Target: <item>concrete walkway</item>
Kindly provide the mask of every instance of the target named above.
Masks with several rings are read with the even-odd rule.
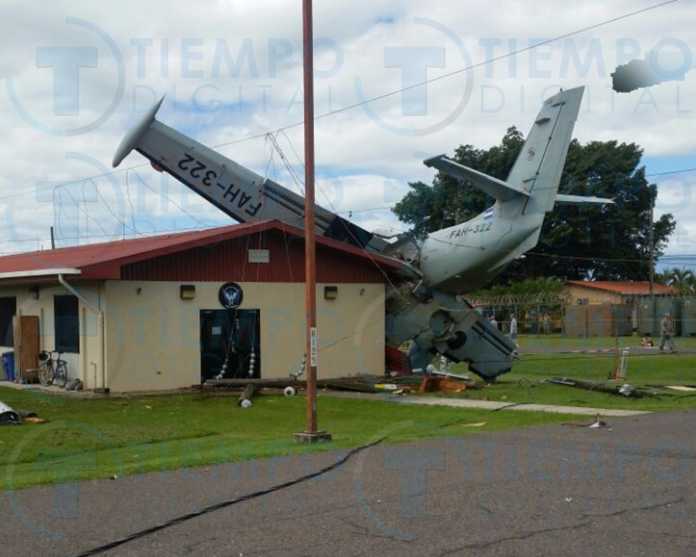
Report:
[[[397,397],[386,394],[329,391],[331,392],[319,392],[320,396],[347,398],[354,398],[366,400],[378,400],[396,403],[454,407],[474,409],[493,410],[511,410],[583,415],[613,417],[625,417],[643,415],[652,413],[647,411],[611,409],[524,403],[487,401],[483,400],[420,396],[414,397]],[[90,391],[68,391],[54,387],[44,387],[40,385],[21,385],[0,380],[0,387],[6,387],[21,390],[32,390],[36,392],[80,398],[113,398],[120,395],[107,395],[94,393]],[[156,393],[161,395],[172,394],[172,392]]]
[[[529,411],[565,414],[587,415],[594,416],[599,415],[607,417],[625,417],[643,415],[652,413],[647,411],[611,409],[594,408],[586,407],[533,404],[489,401],[466,399],[459,399],[435,397],[405,397],[391,400],[398,403],[409,404],[454,407],[473,409]]]

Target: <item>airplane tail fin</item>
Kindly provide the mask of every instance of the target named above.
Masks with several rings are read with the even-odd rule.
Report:
[[[424,164],[467,183],[489,195],[501,203],[512,202],[519,205],[519,212],[523,214],[539,214],[542,220],[545,213],[553,210],[558,196],[558,189],[573,131],[582,99],[584,87],[563,91],[546,100],[506,181],[500,180],[465,166],[443,155],[426,160]],[[563,196],[559,201],[578,203],[580,199]],[[593,197],[594,202],[605,202]]]
[[[529,197],[522,202],[521,214],[538,214],[542,219],[546,212],[552,211],[557,200],[558,190],[574,128],[584,93],[584,86],[563,91],[546,100],[507,179],[508,184],[528,192]]]

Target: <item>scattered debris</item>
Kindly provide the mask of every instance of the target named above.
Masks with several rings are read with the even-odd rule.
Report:
[[[79,378],[74,378],[70,380],[69,380],[65,386],[65,390],[68,391],[82,391],[84,387],[83,383],[82,382]]]
[[[587,423],[583,423],[569,422],[561,424],[567,426],[578,427],[592,429],[598,429],[607,428],[611,431],[609,424],[601,419],[600,415],[597,415],[594,421],[588,424]]]
[[[391,383],[387,384],[383,384],[379,383],[374,385],[375,389],[379,390],[386,391],[394,392],[400,390],[398,385]]]
[[[433,374],[414,374],[389,377],[381,376],[362,375],[331,379],[321,379],[317,381],[317,389],[327,390],[383,394],[395,396],[404,395],[412,393],[438,392],[455,394],[463,392],[468,389],[481,388],[481,384],[464,375],[437,372]],[[279,389],[286,397],[295,396],[298,391],[306,388],[306,381],[296,379],[292,377],[288,379],[213,379],[206,381],[202,388],[206,390],[246,390],[253,386],[255,395],[263,389]],[[240,397],[239,404],[245,399]],[[251,400],[252,396],[246,399]]]
[[[623,348],[620,353],[617,345],[617,362],[612,374],[611,374],[609,378],[616,381],[621,381],[626,379],[628,363],[628,359],[630,354],[630,347]]]
[[[650,389],[637,387],[627,384],[620,385],[609,384],[605,382],[597,382],[587,381],[565,378],[551,378],[544,381],[551,384],[572,387],[586,390],[599,392],[632,398],[642,398],[648,396],[657,396],[658,393]]]
[[[244,389],[239,398],[238,405],[245,409],[249,408],[253,405],[252,400],[257,391],[257,387],[252,383],[249,383]]]
[[[694,387],[687,386],[681,385],[676,385],[674,386],[666,386],[667,389],[683,392],[696,392],[696,388]]]
[[[461,424],[461,427],[465,427],[478,428],[483,427],[487,425],[487,422],[477,422],[475,423],[471,423]]]
[[[47,420],[39,417],[34,415],[35,416],[29,416],[23,419],[22,421],[27,423],[34,424],[41,424],[46,423],[49,421]]]
[[[19,425],[21,421],[19,414],[10,407],[0,401],[0,425]]]
[[[27,411],[21,411],[23,410],[16,411],[2,402],[0,400],[0,425],[20,425],[23,423],[39,424],[48,422],[46,420],[38,417],[35,412]]]
[[[500,407],[491,410],[491,412],[497,412],[529,404],[533,404],[530,402],[516,402],[514,403],[510,403]],[[506,401],[507,397],[500,397]]]
[[[635,392],[635,387],[629,384],[624,384],[618,389],[619,394],[624,395],[622,396],[631,397]]]
[[[591,429],[597,429],[601,428],[608,427],[608,425],[605,421],[601,420],[600,416],[598,415],[597,415],[594,422],[588,426]]]
[[[440,371],[436,370],[432,370],[432,374],[449,378],[456,379],[464,381],[471,382],[472,378],[468,375],[457,374],[453,373]]]
[[[454,379],[450,376],[436,375],[427,375],[422,377],[422,381],[418,391],[422,393],[435,391],[449,393],[459,393],[463,392],[468,388],[474,388],[475,384],[471,381],[467,381],[460,379]]]

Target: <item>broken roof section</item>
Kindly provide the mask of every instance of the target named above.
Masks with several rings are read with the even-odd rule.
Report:
[[[188,250],[271,230],[279,231],[291,237],[304,238],[302,229],[286,225],[276,219],[251,223],[238,224],[210,229],[146,237],[24,253],[0,257],[0,280],[27,279],[39,280],[62,275],[101,280],[121,278],[121,268],[126,265]],[[359,258],[386,271],[395,272],[408,272],[408,266],[400,261],[375,254],[342,242],[317,236],[317,245]]]

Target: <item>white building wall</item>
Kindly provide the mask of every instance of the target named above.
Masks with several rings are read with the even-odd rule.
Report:
[[[107,281],[105,292],[108,307],[106,322],[108,387],[113,391],[147,391],[184,388],[200,383],[201,368],[200,343],[200,310],[220,309],[218,293],[221,283],[191,282],[196,288],[195,300],[182,301],[179,295],[181,283],[145,281]],[[320,283],[317,298],[319,338],[319,377],[337,377],[360,374],[384,374],[385,336],[384,284],[338,284],[338,298],[333,301],[325,301]],[[261,334],[260,345],[263,378],[285,378],[300,365],[305,349],[304,285],[300,283],[241,283],[244,293],[244,302],[240,309],[260,309]]]
[[[102,376],[102,349],[98,316],[80,301],[79,305],[80,331],[80,353],[63,353],[62,358],[67,361],[69,378],[81,378],[87,390],[100,386],[98,379]],[[55,350],[55,333],[53,300],[55,295],[68,295],[72,294],[60,285],[40,285],[38,300],[28,284],[27,286],[0,287],[0,297],[15,297],[17,301],[17,315],[37,316],[39,320],[40,350]],[[86,300],[96,308],[103,307],[104,301],[99,284],[82,285],[78,283],[73,285]],[[0,347],[0,352],[12,351],[14,347]]]

